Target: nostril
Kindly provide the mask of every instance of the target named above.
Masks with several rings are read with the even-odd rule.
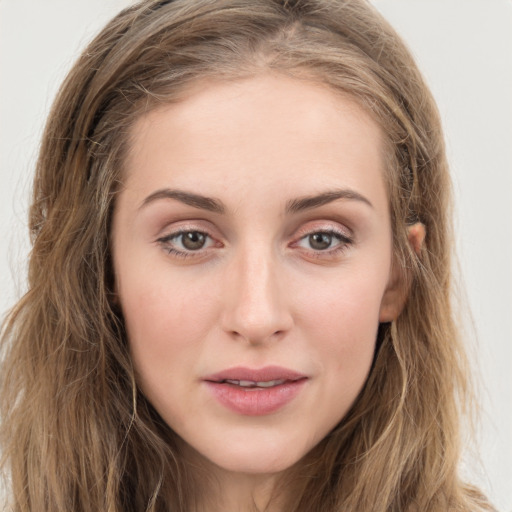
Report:
[[[274,331],[269,331],[261,330],[260,332],[252,331],[252,332],[247,330],[242,332],[236,331],[234,330],[230,332],[231,335],[234,340],[244,341],[250,344],[256,345],[281,340],[286,334],[286,330],[281,329]]]

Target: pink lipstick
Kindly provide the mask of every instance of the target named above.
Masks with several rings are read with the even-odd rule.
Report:
[[[294,399],[300,392],[307,380],[306,376],[289,369],[276,366],[269,366],[259,369],[254,369],[239,367],[228,369],[206,377],[204,381],[213,395],[222,405],[235,412],[244,415],[253,416],[266,415],[277,411]]]

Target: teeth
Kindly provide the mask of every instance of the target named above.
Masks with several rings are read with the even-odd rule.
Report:
[[[242,387],[252,388],[256,387],[267,388],[279,385],[284,383],[285,379],[274,380],[270,381],[262,381],[254,382],[256,381],[238,380],[232,380],[226,379],[225,382],[230,384],[235,385]]]
[[[262,382],[258,382],[256,383],[258,387],[270,387],[279,385],[284,383],[286,381],[284,380],[272,380],[274,381]]]

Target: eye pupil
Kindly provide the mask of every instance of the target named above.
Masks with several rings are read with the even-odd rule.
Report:
[[[316,250],[324,250],[330,247],[332,240],[332,235],[325,233],[314,233],[309,236],[309,243],[311,247]]]
[[[204,246],[206,241],[206,237],[204,233],[199,232],[195,231],[189,231],[191,232],[186,232],[182,234],[182,243],[185,248],[189,250],[196,250],[200,249]]]

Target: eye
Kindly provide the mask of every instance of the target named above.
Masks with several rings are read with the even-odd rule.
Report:
[[[197,230],[181,230],[162,237],[157,240],[164,248],[168,253],[180,256],[188,256],[190,253],[199,252],[212,246],[216,243],[214,241],[207,233]]]
[[[344,250],[352,243],[352,239],[345,234],[333,229],[328,229],[311,232],[300,238],[294,245],[302,249],[315,253],[324,253],[332,255]]]
[[[190,231],[179,234],[177,238],[180,239],[182,245],[185,249],[193,251],[203,248],[206,243],[207,239],[207,235],[201,232],[195,231]]]
[[[320,232],[318,233],[314,233],[307,236],[307,242],[312,249],[317,250],[325,250],[330,248],[333,242],[334,236],[330,233]]]

